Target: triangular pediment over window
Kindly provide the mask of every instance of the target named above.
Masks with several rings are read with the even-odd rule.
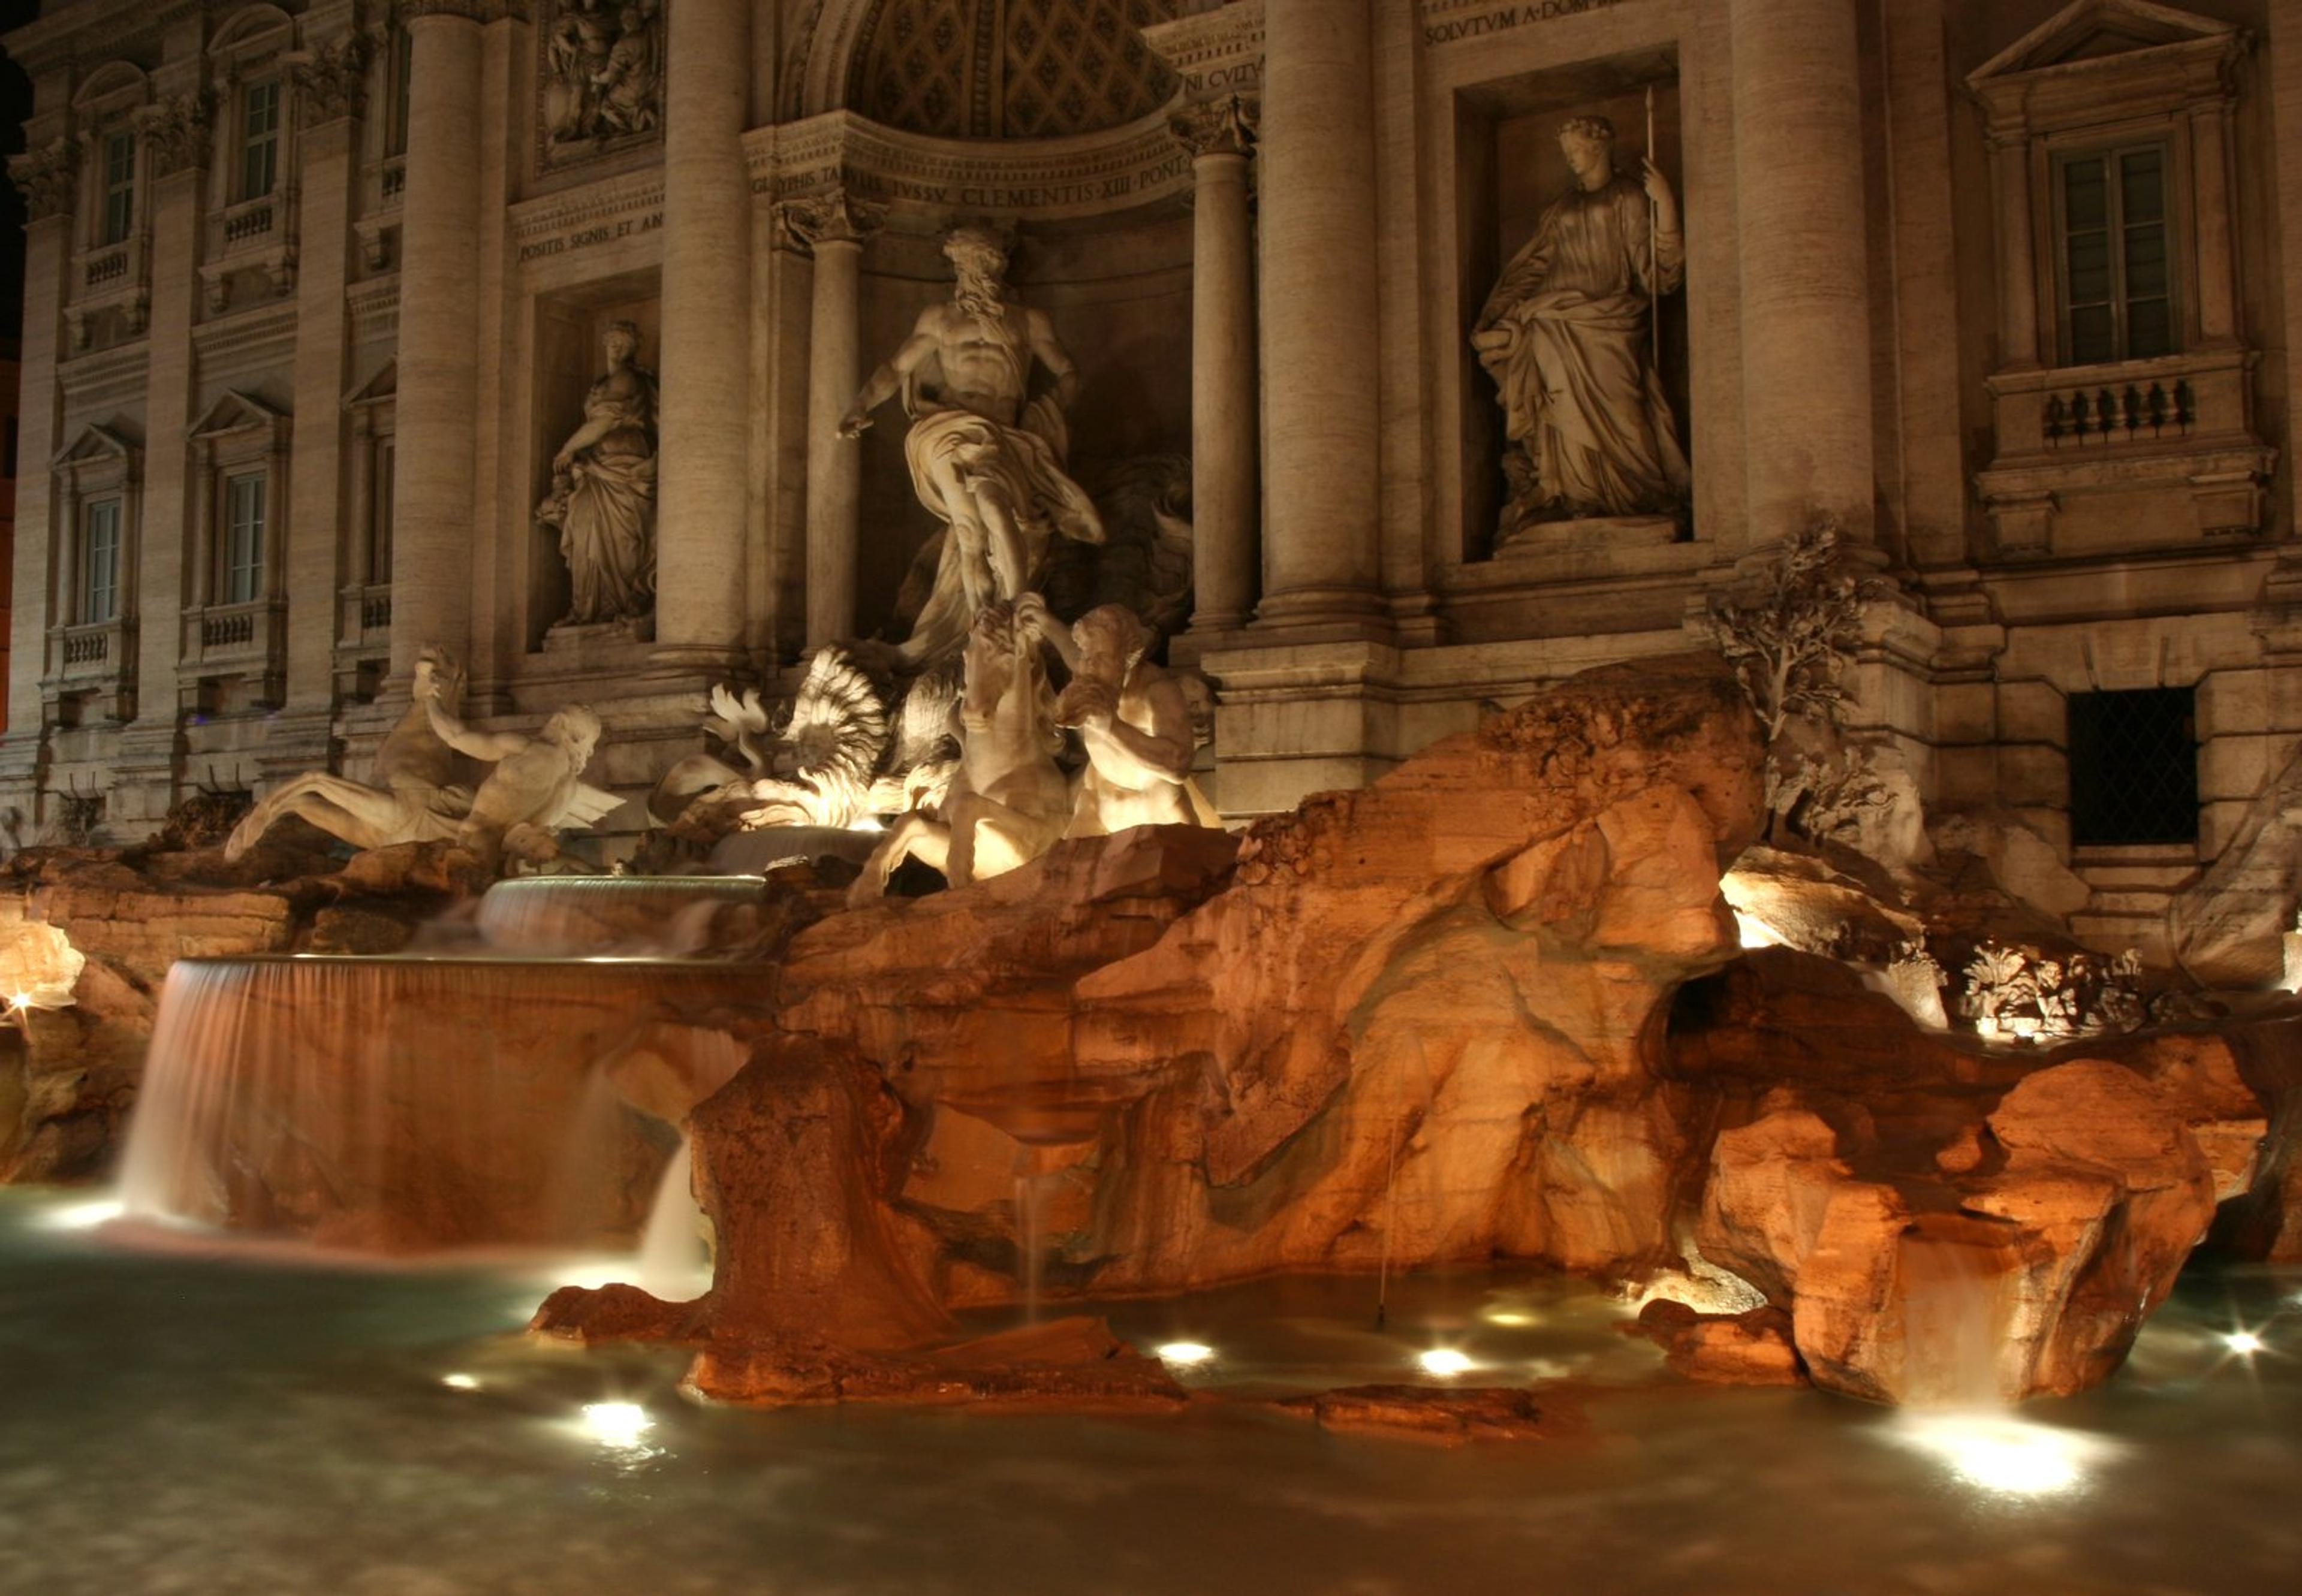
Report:
[[[396,398],[397,367],[396,359],[386,361],[377,372],[347,395],[344,401],[348,408],[357,409],[389,401]]]
[[[213,439],[260,428],[279,429],[289,420],[286,414],[239,390],[228,390],[214,401],[192,426],[189,434],[194,439]]]
[[[2171,46],[2231,45],[2241,33],[2234,24],[2143,0],[2076,0],[1969,75],[1969,85],[1979,88],[1988,81],[2060,67],[2071,67]]]
[[[89,424],[83,426],[65,449],[55,457],[54,465],[56,469],[101,463],[115,463],[132,467],[138,452],[136,446],[120,433],[101,424]]]

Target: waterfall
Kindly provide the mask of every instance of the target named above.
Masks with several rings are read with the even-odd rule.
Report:
[[[1998,1365],[2002,1336],[2004,1262],[1988,1243],[1955,1234],[1948,1225],[1929,1227],[1923,1222],[1901,1238],[1898,1260],[1903,1298],[1904,1373],[1901,1401],[1912,1407],[1980,1407],[1999,1405],[2003,1400]]]
[[[660,1022],[738,999],[745,984],[740,967],[659,963],[333,958],[179,960],[162,991],[143,1088],[123,1157],[121,1196],[127,1211],[385,1250],[488,1243],[596,1246],[634,1236],[671,1134],[621,1099],[610,1067],[643,1034],[656,1055],[689,1034]],[[718,1031],[696,1029],[698,1045],[726,1041]]]
[[[685,1301],[699,1296],[710,1286],[711,1268],[708,1221],[693,1191],[693,1143],[683,1138],[659,1183],[641,1240],[638,1285],[666,1301]]]

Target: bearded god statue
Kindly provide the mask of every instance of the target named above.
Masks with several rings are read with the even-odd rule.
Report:
[[[899,654],[908,663],[924,663],[963,647],[979,610],[1036,590],[1045,573],[1051,541],[1058,535],[1090,544],[1105,542],[1105,529],[1090,497],[1067,474],[1068,431],[1063,412],[1077,393],[1077,370],[1045,313],[1019,305],[1005,295],[1005,246],[989,229],[965,225],[952,231],[944,248],[957,274],[953,300],[922,311],[903,346],[870,374],[837,430],[853,440],[871,424],[871,411],[900,391],[911,424],[904,450],[917,496],[946,527],[932,590]],[[1035,364],[1046,369],[1053,385],[1034,398],[1029,391]]]
[[[1684,248],[1677,197],[1649,155],[1637,180],[1616,170],[1613,126],[1602,117],[1577,117],[1564,123],[1557,136],[1575,182],[1543,212],[1532,236],[1509,261],[1478,317],[1470,341],[1499,387],[1508,442],[1504,464],[1511,491],[1499,528],[1501,542],[1536,524],[1581,517],[1669,515],[1684,504],[1690,470],[1654,358],[1652,309],[1657,296],[1676,290],[1684,281]]]

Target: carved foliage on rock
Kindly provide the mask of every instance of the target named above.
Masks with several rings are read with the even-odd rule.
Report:
[[[315,122],[359,115],[365,111],[369,45],[365,37],[356,34],[332,42],[319,44],[290,63],[289,74],[306,104],[307,121]]]

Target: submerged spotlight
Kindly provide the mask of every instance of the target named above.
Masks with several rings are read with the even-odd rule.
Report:
[[[1454,1378],[1470,1371],[1475,1366],[1467,1356],[1455,1348],[1441,1348],[1427,1350],[1418,1355],[1417,1363],[1425,1373],[1439,1378]]]
[[[466,1391],[479,1390],[481,1382],[477,1377],[466,1373],[457,1372],[449,1373],[441,1377],[441,1384],[454,1390]]]
[[[2223,1338],[2226,1345],[2231,1352],[2243,1357],[2250,1357],[2265,1349],[2266,1345],[2259,1335],[2250,1330],[2240,1330],[2226,1334]]]
[[[70,1230],[87,1229],[100,1225],[118,1217],[124,1212],[122,1204],[115,1200],[100,1200],[76,1204],[51,1211],[42,1222],[50,1228]]]
[[[2111,1449],[2110,1444],[2090,1434],[2038,1424],[1996,1413],[1904,1414],[1894,1432],[1903,1443],[1932,1456],[1961,1481],[1995,1494],[2020,1497],[2058,1495],[2082,1488],[2091,1469]]]
[[[1205,1363],[1214,1357],[1214,1349],[1208,1345],[1192,1341],[1175,1341],[1164,1344],[1155,1348],[1155,1356],[1164,1364],[1187,1367]]]
[[[621,1401],[586,1404],[581,1411],[585,1430],[602,1446],[626,1449],[638,1448],[653,1424],[652,1417],[637,1404]]]

